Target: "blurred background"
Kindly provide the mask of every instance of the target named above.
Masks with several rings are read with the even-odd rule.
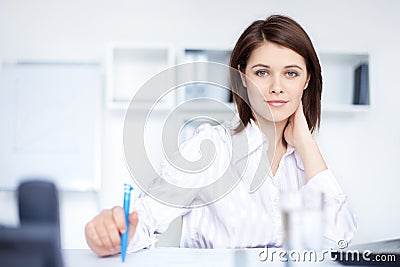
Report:
[[[52,177],[60,190],[61,228],[63,248],[87,248],[83,233],[85,224],[102,209],[122,204],[123,183],[131,179],[124,160],[122,140],[124,117],[130,97],[151,76],[168,67],[192,60],[211,60],[224,63],[242,31],[252,22],[276,13],[288,15],[297,20],[309,34],[320,57],[323,69],[324,86],[322,122],[317,138],[323,155],[342,186],[358,219],[359,227],[353,243],[359,243],[400,237],[400,217],[396,211],[400,200],[400,175],[397,167],[400,132],[398,113],[400,94],[397,70],[400,59],[400,37],[396,26],[400,24],[400,2],[395,0],[281,1],[254,0],[244,1],[199,1],[183,0],[125,1],[121,0],[49,1],[0,0],[0,220],[1,225],[19,225],[15,187],[24,177]],[[162,102],[161,112],[155,113],[148,125],[148,150],[156,164],[161,158],[161,143],[158,130],[165,116],[163,110],[186,98],[179,93]],[[353,99],[357,77],[356,70],[361,63],[369,66],[361,83],[368,82],[366,99],[360,103]],[[182,115],[181,122],[203,111],[204,106],[192,108]],[[207,112],[215,112],[217,118],[224,118],[224,112],[213,106],[207,108]],[[178,237],[177,227],[171,229],[171,240]],[[176,143],[176,137],[171,136],[169,140]],[[142,99],[145,106],[150,97]],[[224,100],[229,104],[229,96]]]

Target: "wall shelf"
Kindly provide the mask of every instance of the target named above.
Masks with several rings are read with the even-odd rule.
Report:
[[[206,81],[211,80],[215,80],[215,76],[222,77],[221,82],[221,86],[217,86],[203,83],[189,85],[177,90],[177,104],[181,103],[184,101],[195,99],[201,97],[208,97],[226,103],[232,103],[231,91],[223,88],[230,88],[229,73],[229,68],[223,69],[219,69],[217,73],[205,65],[198,68],[193,68],[192,73],[188,74],[193,76],[193,80],[202,80]],[[229,62],[231,50],[222,48],[207,48],[185,47],[178,50],[178,63],[203,62],[213,62],[229,66]],[[205,105],[209,109],[213,109],[216,107]],[[180,80],[179,73],[178,74],[178,80]]]
[[[366,112],[370,110],[372,106],[368,105],[352,105],[348,104],[350,105],[328,105],[326,106],[322,105],[322,112],[329,113],[345,113],[362,112]]]
[[[183,109],[184,111],[189,112],[200,112],[206,110],[211,110],[214,112],[223,112],[221,113],[231,112],[232,110],[236,110],[236,108],[233,102],[227,103],[217,103],[213,101],[209,101],[205,100],[203,101],[197,101],[194,103],[192,103],[184,108]]]
[[[106,95],[108,108],[125,109],[128,107],[130,102],[137,92],[150,78],[169,67],[175,65],[175,58],[174,49],[169,45],[129,44],[131,43],[119,43],[110,45],[108,53],[107,72],[107,91]],[[150,103],[159,97],[153,95],[150,90],[138,100],[144,103]],[[163,98],[160,102],[161,106],[169,107],[174,104],[175,96],[169,94],[168,97]],[[175,77],[170,77],[171,81]]]
[[[367,84],[366,90],[367,98],[364,104],[353,104],[355,91],[355,71],[358,66],[363,63],[369,64],[369,54],[365,52],[361,53],[357,52],[338,52],[323,52],[319,54],[322,69],[323,83],[322,103],[323,111],[336,112],[361,112],[369,110],[370,104],[370,89],[368,85],[369,83],[369,73],[367,72],[365,77]]]

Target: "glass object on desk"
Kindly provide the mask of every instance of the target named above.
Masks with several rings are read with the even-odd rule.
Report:
[[[283,215],[283,221],[285,236],[285,240],[284,247],[289,251],[295,250],[300,252],[305,250],[319,252],[322,250],[324,223],[323,212],[324,194],[321,192],[307,192],[306,194],[302,191],[295,191],[291,192],[284,192],[281,196],[281,204]]]

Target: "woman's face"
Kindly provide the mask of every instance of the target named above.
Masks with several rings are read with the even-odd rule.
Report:
[[[253,111],[258,119],[265,119],[272,122],[279,122],[286,121],[295,111],[299,105],[302,97],[303,90],[307,87],[309,79],[304,58],[302,56],[290,49],[265,40],[265,42],[254,50],[253,50],[248,61],[242,80],[247,89],[249,100]]]

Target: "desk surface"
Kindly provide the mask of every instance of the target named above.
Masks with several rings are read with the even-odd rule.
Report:
[[[241,250],[219,249],[196,249],[174,248],[155,248],[127,254],[126,262],[122,264],[120,255],[101,258],[97,256],[90,250],[63,250],[65,267],[78,267],[82,266],[89,267],[94,266],[98,267],[107,266],[193,266],[225,266],[229,267],[244,266],[287,266],[275,256],[275,260],[271,263],[270,258],[265,261],[261,261],[259,256],[263,249],[247,249]],[[318,262],[314,263],[303,263],[299,266],[341,266],[330,262],[323,263]]]

